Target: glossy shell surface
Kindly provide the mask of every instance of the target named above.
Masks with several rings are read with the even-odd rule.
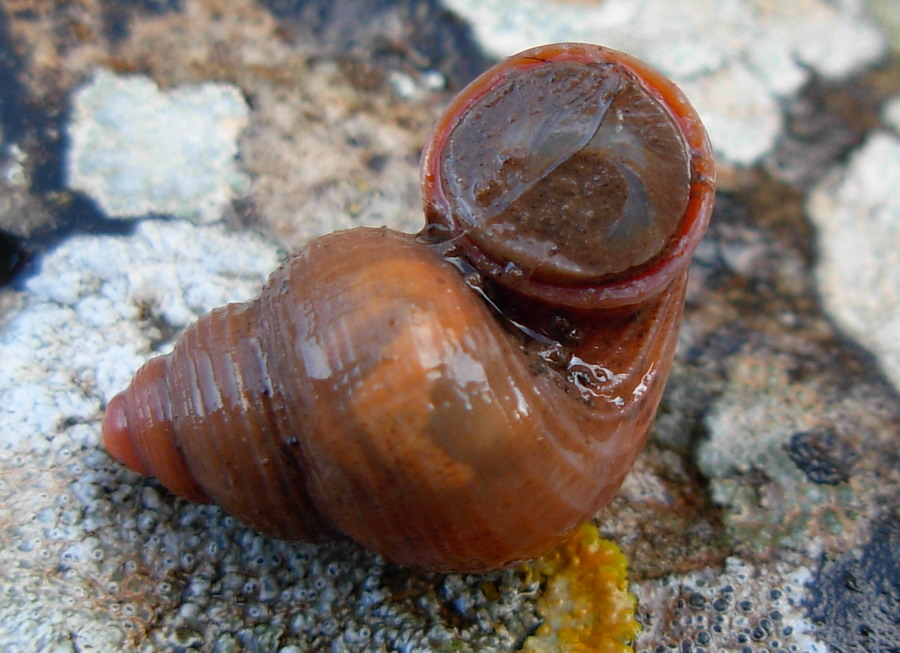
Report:
[[[188,329],[171,354],[151,360],[108,406],[103,432],[111,455],[140,472],[154,475],[175,493],[195,501],[214,501],[243,521],[276,537],[316,539],[344,535],[398,563],[445,571],[482,571],[539,556],[560,542],[613,497],[645,441],[672,361],[683,304],[689,255],[708,221],[712,201],[713,165],[702,127],[676,88],[632,58],[597,46],[562,44],[529,51],[500,64],[465,89],[439,124],[423,159],[423,192],[429,225],[417,237],[380,229],[355,229],[319,238],[285,262],[254,301],[216,309]]]
[[[579,309],[608,308],[639,303],[668,285],[677,270],[685,267],[708,225],[715,192],[715,165],[708,137],[698,115],[677,86],[643,62],[621,52],[591,44],[565,43],[538,47],[516,55],[483,74],[458,95],[438,124],[423,156],[422,179],[428,221],[450,227],[477,268],[518,292],[559,305]]]

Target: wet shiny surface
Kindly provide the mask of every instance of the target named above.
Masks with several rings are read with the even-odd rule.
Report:
[[[443,182],[454,213],[472,240],[500,261],[514,261],[525,275],[581,280],[621,273],[658,255],[680,222],[687,206],[689,170],[687,146],[668,110],[642,88],[629,72],[615,64],[564,62],[511,70],[462,115],[448,140],[441,164]]]
[[[536,47],[518,54],[482,74],[456,97],[435,127],[422,159],[422,184],[427,222],[448,228],[469,261],[485,276],[511,291],[539,301],[580,311],[636,305],[659,293],[685,267],[705,230],[712,210],[716,173],[710,142],[698,115],[679,88],[654,68],[624,53],[592,44],[564,43]],[[522,155],[531,148],[537,153],[534,159]]]
[[[0,294],[0,513],[5,595],[0,604],[1,646],[26,653],[52,646],[128,651],[152,641],[158,648],[392,650],[401,646],[512,651],[540,624],[533,605],[542,592],[512,571],[482,575],[426,575],[393,566],[347,542],[313,545],[264,537],[215,507],[186,503],[107,456],[98,427],[106,404],[146,359],[167,350],[189,322],[218,305],[251,297],[285,254],[325,231],[365,224],[415,231],[421,219],[414,169],[429,127],[452,94],[496,57],[577,31],[578,39],[620,45],[665,70],[702,110],[722,165],[715,221],[692,266],[680,346],[657,424],[625,487],[594,521],[628,556],[630,588],[639,596],[637,650],[825,648],[871,645],[880,631],[897,641],[897,627],[859,606],[884,607],[877,557],[891,546],[879,529],[897,505],[897,375],[889,376],[896,336],[873,346],[877,316],[900,304],[877,290],[892,292],[891,240],[872,228],[897,205],[889,178],[900,142],[888,107],[900,90],[896,52],[890,54],[892,0],[787,3],[769,0],[700,4],[686,0],[513,3],[483,0],[376,2],[350,12],[334,1],[286,2],[206,1],[72,2],[0,1],[0,121],[0,229],[14,238],[0,267],[25,254],[26,263]],[[104,216],[90,196],[68,189],[63,172],[74,118],[67,109],[98,67],[123,79],[152,79],[163,93],[216,81],[239,89],[251,107],[251,127],[241,135],[240,166],[253,178],[253,195],[235,201],[212,228],[151,215],[130,224]],[[796,435],[819,432],[823,423],[831,434],[824,460],[859,458],[837,485],[823,484],[791,456]],[[857,334],[832,310],[866,309]],[[825,273],[835,262],[877,272],[866,274]],[[169,159],[169,178],[190,179],[188,166]],[[852,615],[846,624],[813,621],[837,613]]]
[[[483,570],[531,558],[549,550],[612,497],[644,442],[671,361],[684,292],[683,278],[675,281],[671,292],[628,318],[617,318],[604,327],[600,314],[578,323],[585,341],[572,352],[582,371],[556,369],[522,344],[522,333],[504,322],[467,285],[457,269],[412,237],[383,230],[353,230],[321,238],[283,265],[255,303],[215,311],[189,329],[170,357],[153,361],[125,396],[134,407],[146,396],[172,396],[163,413],[127,425],[144,466],[175,492],[193,478],[205,493],[243,521],[281,537],[319,537],[333,529],[402,564],[445,570]],[[613,389],[618,400],[585,389],[585,383],[600,383],[600,362],[618,369]],[[149,451],[162,445],[183,451],[185,471]],[[153,432],[168,432],[173,439],[155,444],[145,439]]]

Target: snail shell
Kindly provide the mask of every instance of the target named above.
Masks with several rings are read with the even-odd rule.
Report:
[[[313,540],[345,535],[398,563],[437,570],[477,571],[500,567],[545,553],[612,498],[644,443],[668,374],[681,317],[689,258],[708,222],[713,200],[714,168],[707,136],[695,112],[672,82],[627,55],[593,45],[561,44],[532,49],[496,65],[460,93],[436,127],[421,167],[427,226],[417,237],[380,229],[355,229],[321,237],[294,255],[272,275],[257,300],[216,309],[188,328],[170,354],[150,360],[108,405],[102,430],[108,450],[115,458],[191,501],[213,501],[246,523],[276,537]]]

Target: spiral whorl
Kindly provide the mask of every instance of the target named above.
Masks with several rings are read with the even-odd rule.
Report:
[[[282,538],[315,539],[342,534],[399,563],[442,571],[483,571],[538,556],[555,546],[613,497],[645,442],[672,363],[685,296],[688,262],[711,216],[715,172],[708,140],[696,114],[676,87],[644,64],[618,52],[586,44],[559,44],[530,50],[497,65],[461,93],[437,128],[423,158],[422,180],[428,226],[417,236],[364,227],[317,238],[274,271],[257,300],[216,309],[188,329],[170,354],[147,362],[128,389],[110,401],[102,431],[112,456],[190,500],[215,502],[250,526]]]
[[[128,389],[111,400],[103,428],[107,448],[113,456],[142,474],[151,474],[174,493],[192,501],[215,502],[240,519],[273,536],[318,539],[331,530],[316,511],[305,490],[305,473],[287,452],[291,438],[283,434],[288,427],[278,420],[282,410],[279,392],[273,388],[267,368],[268,353],[262,350],[256,334],[260,323],[258,301],[217,308],[187,329],[170,354],[152,359],[138,373]]]

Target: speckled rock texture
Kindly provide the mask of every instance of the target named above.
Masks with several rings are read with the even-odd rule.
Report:
[[[498,57],[549,40],[588,40],[627,50],[661,69],[684,87],[708,125],[720,164],[720,192],[710,232],[696,254],[675,365],[651,439],[617,498],[594,518],[602,533],[624,551],[643,629],[633,644],[636,651],[846,652],[900,650],[900,206],[896,190],[900,182],[900,5],[889,0],[728,0],[717,2],[678,0],[374,0],[160,0],[0,1],[0,649],[11,651],[515,651],[541,626],[538,603],[546,586],[516,568],[483,575],[438,575],[393,566],[348,542],[315,545],[269,540],[213,507],[188,504],[108,458],[98,429],[105,405],[145,359],[168,350],[187,324],[214,306],[250,298],[288,252],[322,233],[362,224],[414,231],[421,225],[417,164],[431,125],[454,93]]]

